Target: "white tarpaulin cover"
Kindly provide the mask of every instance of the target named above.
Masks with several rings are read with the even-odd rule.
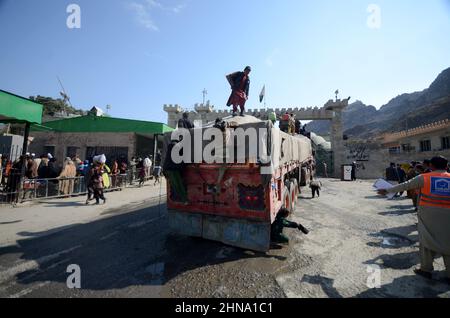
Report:
[[[215,152],[212,153],[212,157],[216,163],[238,163],[253,162],[270,163],[274,169],[287,162],[296,161],[304,162],[311,157],[312,151],[311,141],[306,137],[300,135],[294,136],[289,135],[274,127],[271,121],[262,121],[252,116],[241,117],[229,117],[224,119],[229,128],[222,132],[218,130],[211,130],[215,123],[210,123],[202,127],[190,130],[190,142],[183,137],[183,154],[192,163],[201,163],[203,158],[198,154],[212,149],[211,145],[215,143]],[[170,133],[166,134],[164,140],[164,150],[166,150],[174,135],[178,141],[177,131]],[[222,140],[217,140],[211,137],[215,131]],[[185,152],[186,148],[190,148],[190,155]],[[163,152],[163,161],[166,155],[166,151]],[[200,145],[198,145],[195,141],[200,141]]]

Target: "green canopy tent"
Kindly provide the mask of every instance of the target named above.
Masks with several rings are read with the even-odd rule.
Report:
[[[0,122],[7,123],[17,123],[42,124],[42,118],[43,106],[28,99],[2,90],[0,90]]]
[[[24,142],[22,150],[22,155],[26,154],[27,150],[29,133],[32,126],[40,130],[49,130],[52,128],[42,126],[42,121],[43,105],[37,103],[28,99],[0,89],[0,123],[13,124],[25,124]]]
[[[172,128],[162,123],[109,117],[99,116],[92,114],[87,114],[89,115],[63,119],[45,123],[47,129],[51,129],[53,131],[63,133],[127,133],[131,132],[146,137],[153,136],[156,142],[154,142],[154,157],[156,157],[158,139],[166,133],[173,131]],[[32,131],[41,131],[43,130],[33,125]]]
[[[24,124],[25,126],[24,138],[22,150],[22,157],[23,159],[27,151],[30,128],[35,125],[39,129],[47,129],[42,125],[42,119],[43,105],[34,102],[28,99],[0,89],[0,123],[12,124]],[[23,161],[19,182],[19,191],[22,191],[22,182],[25,172],[25,164]]]

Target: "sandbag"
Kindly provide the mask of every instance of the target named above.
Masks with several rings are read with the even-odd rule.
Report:
[[[148,167],[147,168],[152,166],[152,163],[150,159],[149,158],[145,158],[144,161],[144,167]]]
[[[104,164],[106,163],[106,157],[103,153],[102,155],[95,156],[93,159],[94,162]]]

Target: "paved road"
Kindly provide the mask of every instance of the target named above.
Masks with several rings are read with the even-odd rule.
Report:
[[[409,200],[389,201],[377,198],[371,190],[369,182],[345,183],[332,180],[324,180],[325,188],[321,199],[311,200],[308,193],[304,193],[293,219],[302,222],[312,230],[309,236],[291,230],[288,234],[291,238],[291,244],[264,254],[246,251],[203,240],[173,236],[168,233],[165,206],[150,202],[107,210],[102,218],[47,233],[29,233],[29,238],[18,240],[15,245],[0,247],[0,297],[336,297],[450,297],[449,286],[440,281],[444,274],[440,271],[432,282],[414,276],[412,270],[418,261],[417,250],[416,216],[411,209]],[[69,289],[66,284],[67,276],[66,269],[71,264],[78,264],[81,270],[81,289]],[[381,288],[367,288],[368,266],[379,265]],[[438,261],[437,269],[442,271],[442,261]]]

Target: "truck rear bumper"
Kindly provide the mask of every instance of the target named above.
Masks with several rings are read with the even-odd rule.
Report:
[[[269,223],[259,222],[242,219],[229,218],[202,214],[177,212],[179,211],[169,210],[169,222],[170,230],[174,233],[181,235],[196,237],[200,237],[206,239],[221,242],[225,244],[255,251],[266,252],[270,249],[270,234],[271,226]]]

